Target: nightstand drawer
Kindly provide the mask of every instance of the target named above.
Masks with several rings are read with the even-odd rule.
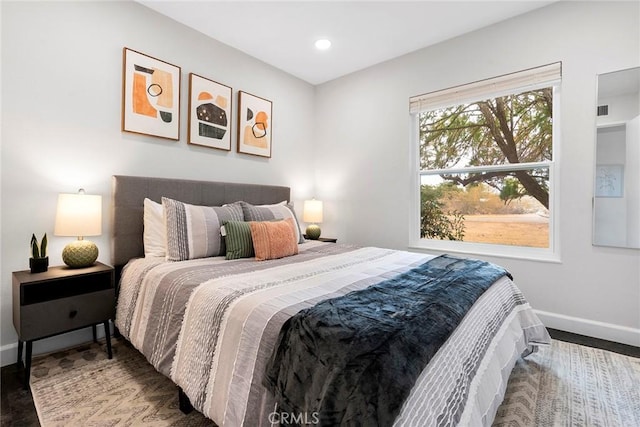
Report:
[[[25,341],[32,340],[60,333],[103,322],[114,317],[115,291],[112,287],[106,290],[79,295],[26,305],[20,307],[20,323],[18,332],[21,340]]]

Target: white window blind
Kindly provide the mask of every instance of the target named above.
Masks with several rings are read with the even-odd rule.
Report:
[[[410,98],[410,113],[413,114],[453,105],[463,104],[506,95],[528,91],[559,84],[561,79],[561,61],[550,64],[475,82],[437,91],[415,96]]]

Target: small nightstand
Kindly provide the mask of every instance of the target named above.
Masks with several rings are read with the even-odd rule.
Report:
[[[316,240],[323,242],[336,243],[337,243],[337,238],[327,238],[321,237]]]
[[[317,239],[314,239],[321,242],[336,243],[337,243],[337,238],[327,238],[321,237]],[[307,239],[306,235],[303,235],[304,238]]]
[[[94,341],[96,338],[96,325],[102,323],[105,329],[108,357],[112,358],[109,324],[109,320],[114,317],[115,307],[114,269],[110,266],[97,262],[92,267],[74,269],[64,266],[49,268],[47,272],[31,274],[29,270],[13,272],[13,322],[19,337],[18,346],[18,368],[22,365],[23,345],[26,341],[25,368],[25,388],[28,388],[30,373],[33,341],[86,327],[93,326]]]

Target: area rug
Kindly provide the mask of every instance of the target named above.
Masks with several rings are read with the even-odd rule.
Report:
[[[214,424],[195,411],[188,415],[182,414],[178,407],[176,386],[153,368],[130,344],[123,340],[113,340],[113,360],[107,359],[103,344],[92,344],[34,359],[31,380],[32,395],[42,427],[59,426],[209,426]],[[552,345],[518,362],[510,377],[504,402],[498,410],[494,426],[526,427],[541,426],[640,426],[640,359],[569,343],[553,340]]]
[[[216,426],[196,410],[185,416],[178,408],[178,389],[170,380],[155,370],[138,351],[123,339],[112,339],[113,349],[113,358],[108,360],[104,343],[92,344],[50,354],[33,360],[30,382],[34,404],[42,427],[59,426],[105,427],[110,426]]]
[[[556,340],[553,340],[551,346],[518,361],[510,377],[504,401],[499,408],[493,425],[502,427],[549,426],[592,426],[611,427],[640,426],[640,358],[634,358],[611,352]]]

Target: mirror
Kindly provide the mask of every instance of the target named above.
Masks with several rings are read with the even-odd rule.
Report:
[[[640,67],[598,75],[596,133],[595,176],[593,202],[593,245],[635,248],[640,248],[640,83]]]

